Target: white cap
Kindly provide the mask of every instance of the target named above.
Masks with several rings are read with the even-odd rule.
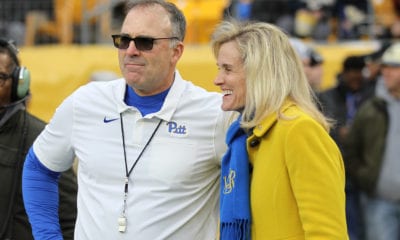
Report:
[[[400,42],[399,42],[391,45],[384,53],[382,57],[382,64],[391,66],[400,67]]]
[[[299,39],[295,38],[291,38],[289,39],[292,46],[299,56],[301,60],[304,60],[309,59],[311,65],[315,65],[323,63],[324,60],[322,56],[310,46],[306,44],[302,41]]]
[[[289,39],[292,46],[297,53],[301,59],[309,59],[310,57],[309,53],[310,51],[310,47],[308,46],[303,42],[299,39],[295,38],[291,38]]]

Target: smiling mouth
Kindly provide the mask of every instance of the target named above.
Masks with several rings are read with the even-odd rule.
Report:
[[[225,90],[222,92],[224,96],[226,95],[230,95],[234,92],[231,90]]]

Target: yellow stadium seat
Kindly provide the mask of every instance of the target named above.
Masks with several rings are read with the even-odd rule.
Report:
[[[223,10],[227,5],[229,1],[227,0],[171,0],[169,1],[177,5],[183,12],[186,18],[187,22],[187,30],[185,43],[191,43],[196,44],[207,43],[210,41],[210,37],[215,27],[222,19],[223,14]]]
[[[395,21],[397,17],[395,11],[394,7],[393,2],[392,0],[372,0],[372,5],[375,17],[375,22],[384,26],[387,27],[391,26]]]
[[[54,8],[54,19],[48,19],[48,16],[44,13],[40,11],[29,11],[26,17],[26,27],[25,46],[31,46],[35,44],[36,36],[40,34],[55,38],[60,44],[70,44],[73,42],[74,34],[74,26],[81,24],[83,11],[92,10],[98,3],[110,1],[108,0],[86,0],[86,8],[82,9],[82,0],[53,0]]]

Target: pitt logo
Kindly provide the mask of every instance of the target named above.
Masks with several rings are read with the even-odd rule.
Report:
[[[224,176],[223,178],[224,180],[224,188],[223,192],[224,194],[228,194],[233,190],[234,186],[234,179],[236,175],[236,172],[234,170],[230,169],[228,176]]]
[[[186,136],[187,134],[187,130],[185,125],[179,125],[175,122],[167,122],[168,130],[168,131],[171,135],[180,136]]]

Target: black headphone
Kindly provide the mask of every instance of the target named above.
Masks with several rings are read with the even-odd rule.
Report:
[[[23,99],[29,95],[30,83],[30,74],[29,70],[25,67],[21,66],[20,65],[17,55],[18,54],[18,50],[13,41],[9,41],[0,38],[0,46],[6,48],[10,53],[10,55],[16,66],[12,72],[11,74],[12,82],[12,90],[11,97],[12,102],[17,101]]]

